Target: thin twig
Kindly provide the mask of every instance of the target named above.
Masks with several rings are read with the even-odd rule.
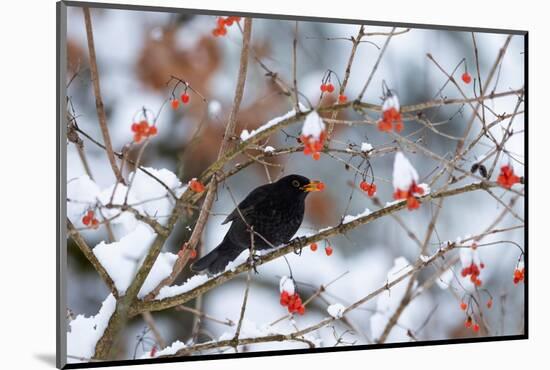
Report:
[[[103,101],[101,95],[100,85],[96,57],[94,41],[91,17],[89,8],[85,7],[83,9],[88,46],[91,77],[96,103],[96,108],[99,122],[109,161],[117,182],[124,183],[124,179],[116,162],[109,133]]]

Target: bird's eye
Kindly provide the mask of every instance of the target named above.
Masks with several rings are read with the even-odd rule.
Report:
[[[296,187],[297,189],[300,185],[300,182],[297,180],[293,180],[292,182],[292,186]]]

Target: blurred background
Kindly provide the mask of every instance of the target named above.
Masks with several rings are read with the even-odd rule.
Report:
[[[114,150],[119,151],[133,139],[130,126],[143,107],[158,113],[158,134],[144,151],[143,166],[172,171],[184,183],[200,174],[216,157],[233,99],[241,45],[241,34],[237,26],[228,27],[226,37],[213,37],[217,17],[137,11],[91,9],[101,88]],[[412,264],[418,257],[418,247],[394,219],[386,217],[330,240],[334,252],[329,258],[322,250],[287,256],[300,294],[304,298],[342,274],[348,272],[308,306],[305,315],[278,323],[274,329],[304,328],[327,316],[327,306],[335,302],[348,305],[384,284],[396,258],[403,257]],[[462,98],[452,83],[441,89],[447,79],[425,55],[429,52],[448,73],[465,57],[469,73],[477,77],[471,32],[414,29],[393,37],[362,101],[381,104],[382,80],[397,93],[403,106],[443,97]],[[324,154],[317,162],[299,152],[269,159],[282,167],[268,167],[272,178],[295,172],[326,183],[326,191],[308,196],[306,218],[298,235],[306,235],[339,223],[344,215],[377,209],[370,199],[356,191],[348,207],[355,172],[346,170],[344,163]],[[409,305],[388,337],[388,342],[472,337],[478,335],[464,327],[465,315],[459,304],[469,287],[461,280],[459,263],[447,281],[440,281]],[[298,86],[305,106],[318,104],[322,77],[329,68],[342,80],[351,48],[350,36],[357,36],[359,25],[300,21],[297,55]],[[480,256],[487,267],[482,271],[483,287],[493,296],[494,306],[484,314],[493,336],[523,334],[524,287],[512,284],[513,274],[520,252],[513,244],[500,244],[479,249]],[[67,48],[69,94],[80,128],[96,139],[101,139],[90,78],[84,21],[81,8],[68,8]],[[485,192],[475,192],[446,199],[429,248],[433,253],[442,242],[483,232],[504,208]],[[292,103],[251,58],[238,122],[237,135],[244,129],[253,129],[293,108]],[[292,46],[295,22],[254,18],[252,35],[253,55],[290,85],[292,78]],[[76,314],[95,315],[109,291],[73,243],[68,238],[68,308]],[[279,278],[289,274],[286,262],[282,258],[260,267],[253,277],[246,319],[259,325],[269,324],[287,313],[279,303]],[[313,333],[324,346],[371,343],[375,338],[370,319],[378,310],[375,298],[346,316],[347,320]],[[243,275],[204,295],[200,309],[219,320],[238,320],[245,284]],[[499,92],[524,87],[524,37],[514,36],[490,89]],[[387,36],[371,36],[358,47],[346,94],[351,101],[359,94],[374,65]],[[173,309],[153,314],[166,343],[191,340],[195,317],[190,313]],[[229,225],[219,225],[235,205],[228,192],[221,188],[213,207],[214,215],[209,218],[201,244],[204,253],[216,247]],[[392,144],[390,138],[372,126],[336,126],[334,145],[341,148],[368,142],[375,147]],[[429,111],[432,122],[449,121],[438,129],[451,136],[462,136],[472,109],[455,105]],[[143,332],[147,325],[137,316],[126,329],[124,358],[138,357],[151,350],[153,334]],[[255,163],[226,181],[238,202],[250,191],[268,180],[264,167]],[[115,180],[104,151],[83,138],[84,147],[94,179],[101,189],[111,186]],[[507,34],[476,33],[481,75],[487,77]],[[511,161],[518,176],[524,174],[524,116],[515,117],[512,127],[516,133],[505,147],[509,155],[501,158],[502,165]],[[393,153],[371,160],[377,180],[379,197],[383,203],[393,201],[391,181]],[[170,96],[173,85],[166,85],[172,75],[183,79],[206,98],[206,103],[193,93],[189,104],[175,111],[163,104]],[[427,203],[418,210],[398,212],[407,227],[423,238],[434,209]],[[454,152],[456,141],[423,129],[412,138],[422,137],[424,145],[442,157]],[[179,223],[163,250],[176,253],[190,235],[197,213],[191,213]],[[271,136],[267,144],[276,148],[294,146],[302,124],[298,123]],[[75,145],[67,143],[67,182],[86,173]],[[406,153],[425,183],[439,164],[419,153]],[[202,320],[200,340],[216,339],[231,328],[211,320]],[[518,97],[510,96],[486,103],[495,114],[512,113]],[[305,347],[301,342],[254,344],[245,350],[272,350]],[[484,242],[507,240],[524,246],[524,230],[485,237]],[[467,169],[492,148],[490,140],[483,140],[462,165]],[[82,233],[92,247],[108,237],[104,230]],[[409,135],[423,127],[407,121],[402,135]],[[498,227],[516,226],[519,221],[508,214]],[[429,267],[418,276],[420,285],[437,271]],[[391,27],[366,26],[366,32],[389,32]],[[351,110],[338,114],[340,119],[360,119]],[[357,165],[361,160],[341,153],[337,156]],[[522,197],[514,207],[518,215],[524,216]],[[506,202],[510,196],[500,189],[494,192]],[[177,282],[183,282],[192,275],[187,268]],[[474,97],[473,84],[463,87],[467,95]],[[492,129],[496,138],[501,137],[501,128]],[[334,103],[335,93],[322,104]],[[246,159],[240,156],[226,168]],[[139,341],[144,334],[149,340]]]

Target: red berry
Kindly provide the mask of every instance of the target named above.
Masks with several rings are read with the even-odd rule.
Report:
[[[148,129],[149,125],[147,121],[145,120],[143,120],[139,122],[138,127],[138,132],[143,133]]]
[[[171,105],[172,109],[177,110],[179,106],[179,100],[175,99],[172,99],[171,101]]]
[[[217,26],[220,28],[224,27],[225,25],[226,20],[222,17],[218,17],[217,20]]]
[[[190,252],[190,259],[192,259],[196,258],[197,254],[196,250],[194,249],[193,248]]]
[[[347,101],[347,97],[345,95],[341,94],[338,97],[338,102],[341,103],[345,103]]]
[[[469,316],[465,322],[464,324],[466,328],[470,328],[472,325],[472,318]]]
[[[332,255],[333,251],[333,248],[331,246],[327,246],[326,248],[325,246],[325,252],[327,256],[328,256]]]
[[[290,297],[287,291],[283,291],[280,296],[280,304],[284,306],[288,306]]]
[[[460,305],[461,310],[465,311],[467,308],[467,304],[465,302],[461,302]]]
[[[205,186],[199,181],[197,179],[193,178],[189,183],[189,187],[194,191],[198,193],[202,192],[205,190]]]
[[[181,101],[182,99],[183,104],[187,104],[189,102],[190,98],[190,97],[187,93],[183,93],[181,96]]]
[[[332,93],[334,90],[335,89],[333,84],[331,83],[330,83],[326,86],[326,90],[328,93]]]
[[[462,75],[462,79],[464,83],[468,84],[470,83],[472,79],[469,73],[468,72],[464,72]]]
[[[372,183],[371,185],[370,183],[370,187],[367,192],[368,196],[371,197],[375,195],[377,188],[376,189],[376,184]]]
[[[224,27],[222,27],[218,29],[218,32],[220,36],[225,36],[227,33],[227,29]]]
[[[472,329],[474,332],[478,332],[480,328],[478,324],[477,323],[473,325]]]
[[[87,215],[82,218],[82,223],[85,225],[89,225],[91,221],[91,218]]]
[[[156,126],[152,126],[150,127],[149,127],[148,131],[148,135],[151,136],[155,136],[157,134],[158,130]]]
[[[310,246],[311,251],[315,252],[316,251],[318,247],[316,243],[312,243]]]
[[[314,160],[319,160],[320,158],[320,153],[318,152],[314,152],[312,156]]]
[[[326,92],[327,90],[328,85],[326,84],[321,84],[320,89],[322,92]]]
[[[91,220],[91,226],[89,226],[93,229],[97,229],[99,226],[99,221],[95,218]]]
[[[491,299],[489,299],[486,304],[487,308],[490,309],[492,308],[493,304],[493,300]]]
[[[137,123],[132,123],[131,127],[131,131],[133,132],[137,132],[138,131],[138,127],[139,127]]]

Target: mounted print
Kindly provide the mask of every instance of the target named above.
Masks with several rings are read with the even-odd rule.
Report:
[[[307,17],[92,3],[58,2],[58,344],[58,367],[73,368],[197,360],[518,339],[527,339],[527,78],[527,32]]]

